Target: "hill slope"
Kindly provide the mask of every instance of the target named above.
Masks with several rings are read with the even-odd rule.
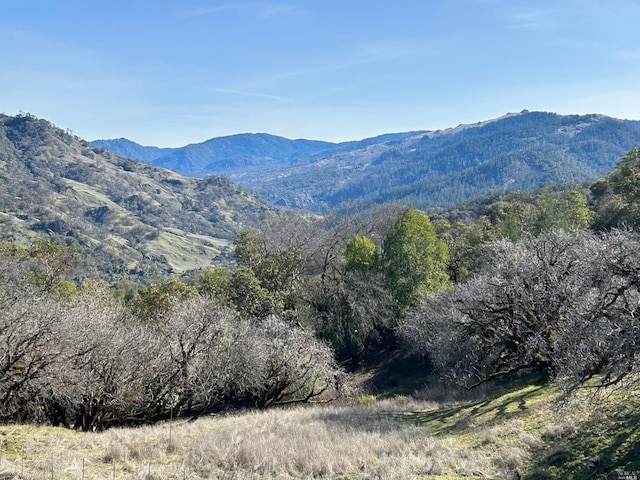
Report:
[[[440,131],[391,134],[361,141],[336,144],[303,140],[288,140],[263,134],[224,137],[185,147],[152,160],[156,164],[187,174],[199,176],[211,173],[227,176],[277,205],[321,211],[354,201],[377,202],[395,201],[424,208],[449,206],[489,192],[536,188],[542,183],[552,184],[593,180],[613,169],[618,159],[633,147],[640,144],[640,122],[614,119],[599,115],[564,115],[524,111],[495,119]]]
[[[27,115],[13,117],[0,115],[0,238],[24,243],[37,238],[55,239],[61,243],[74,246],[95,260],[98,271],[108,276],[131,274],[149,277],[168,272],[181,272],[222,261],[237,231],[255,224],[275,212],[268,204],[224,178],[210,177],[201,180],[183,177],[176,173],[102,151],[54,126],[47,121]]]
[[[246,168],[264,165],[279,165],[300,157],[307,157],[321,152],[336,149],[336,144],[326,142],[306,140],[291,140],[267,134],[240,134],[231,136],[210,139],[202,143],[190,145],[177,149],[170,153],[153,160],[155,165],[176,170],[185,175],[196,176],[202,176],[213,173],[220,175],[227,175]]]
[[[120,478],[232,478],[419,479],[557,479],[630,478],[640,468],[637,444],[640,434],[636,426],[640,418],[638,411],[618,397],[596,405],[585,399],[572,399],[563,403],[557,387],[536,383],[497,390],[477,400],[440,404],[398,395],[393,400],[377,400],[371,395],[362,397],[358,405],[322,406],[241,412],[237,414],[128,429],[117,429],[96,433],[80,433],[58,428],[21,425],[0,426],[0,444],[4,452],[0,462],[0,471],[10,478],[84,478],[103,479]]]
[[[620,157],[640,142],[640,122],[618,120],[598,115],[564,116],[548,113],[524,112],[495,120],[443,131],[416,134],[400,141],[387,142],[343,152],[336,152],[299,162],[285,171],[274,171],[271,176],[250,177],[245,175],[241,183],[269,200],[285,205],[320,210],[355,200],[377,202],[395,201],[423,208],[452,205],[492,191],[532,189],[543,183],[551,184],[592,180],[612,170]]]

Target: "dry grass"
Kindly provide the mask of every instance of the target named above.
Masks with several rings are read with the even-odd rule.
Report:
[[[131,429],[114,429],[101,433],[81,433],[50,427],[10,426],[0,427],[0,473],[12,472],[22,479],[264,479],[390,479],[475,477],[480,478],[515,478],[526,474],[541,451],[561,457],[570,453],[570,437],[577,432],[586,414],[573,406],[561,409],[552,401],[559,393],[550,387],[530,386],[487,399],[446,405],[404,397],[382,400],[367,395],[351,405],[304,407],[247,413]]]
[[[25,478],[50,478],[52,470],[54,478],[82,478],[83,461],[85,478],[115,478],[123,479],[162,478],[323,478],[402,479],[428,475],[455,474],[467,476],[490,467],[466,447],[457,447],[452,437],[436,438],[430,434],[427,427],[402,421],[389,415],[395,406],[387,402],[382,405],[344,407],[304,408],[245,413],[240,415],[200,420],[196,422],[131,429],[117,429],[95,434],[85,434],[57,429],[28,427],[3,428],[3,438],[12,440],[12,448],[0,463],[0,471],[25,472]]]

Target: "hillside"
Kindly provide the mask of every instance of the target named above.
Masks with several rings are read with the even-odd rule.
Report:
[[[241,135],[210,140],[201,144],[191,145],[155,159],[154,163],[186,174],[199,176],[209,173],[225,175],[277,205],[322,211],[354,201],[382,203],[390,201],[413,205],[419,208],[446,207],[491,192],[510,190],[533,189],[543,183],[552,184],[593,180],[612,170],[619,158],[640,142],[640,122],[614,119],[600,115],[565,115],[525,111],[495,119],[438,131],[390,134],[357,142],[330,144],[321,142],[295,141],[264,135]]]
[[[286,172],[244,180],[243,184],[269,200],[292,206],[302,206],[320,210],[356,200],[380,203],[391,201],[414,205],[423,208],[452,205],[492,191],[532,189],[543,183],[551,184],[592,180],[612,170],[619,158],[640,142],[640,122],[623,121],[597,115],[579,116],[562,116],[549,113],[523,112],[493,121],[444,131],[419,134],[402,140],[329,155],[298,163]]]
[[[498,389],[487,396],[460,402],[442,401],[443,391],[423,390],[416,396],[430,398],[439,394],[440,403],[403,396],[382,400],[369,395],[355,399],[350,405],[303,407],[265,411],[246,411],[237,414],[95,433],[83,433],[47,426],[0,426],[0,447],[5,451],[0,461],[0,477],[5,478],[86,478],[106,479],[179,478],[232,478],[417,479],[543,479],[636,478],[623,476],[622,471],[636,472],[640,467],[637,448],[639,415],[618,394],[599,405],[575,400],[562,402],[559,390],[554,386],[536,383]]]
[[[47,121],[28,115],[12,116],[1,115],[0,123],[0,237],[24,244],[36,238],[53,239],[63,244],[74,246],[91,257],[97,271],[107,277],[135,275],[147,278],[170,272],[178,273],[224,261],[236,232],[259,222],[274,211],[268,204],[224,178],[211,176],[204,179],[185,178],[174,172],[120,157],[96,147],[57,128]]]
[[[416,132],[388,134],[360,141],[337,143],[300,139],[292,140],[264,133],[252,134],[242,134],[213,138],[203,142],[174,149],[164,149],[143,146],[124,138],[109,140],[98,140],[91,142],[93,146],[105,148],[121,156],[134,159],[150,161],[156,165],[177,171],[184,175],[200,177],[209,174],[224,175],[236,180],[259,177],[262,172],[271,172],[282,169],[287,169],[293,164],[318,155],[352,150],[403,139]]]
[[[240,134],[233,136],[214,138],[199,144],[185,146],[152,161],[155,165],[176,170],[183,174],[200,177],[208,174],[229,175],[248,168],[272,165],[286,164],[299,157],[305,158],[323,151],[336,149],[336,144],[325,142],[306,140],[289,140],[281,137],[265,134]]]

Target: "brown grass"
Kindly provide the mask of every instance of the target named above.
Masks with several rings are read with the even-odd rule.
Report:
[[[367,396],[343,406],[311,406],[248,412],[187,422],[181,421],[133,429],[114,429],[100,433],[80,433],[52,427],[13,426],[0,427],[0,479],[3,472],[16,474],[19,479],[277,479],[359,479],[476,478],[514,478],[526,472],[539,452],[552,444],[560,456],[564,439],[575,433],[585,413],[572,408],[562,412],[553,401],[559,393],[549,387],[529,386],[519,390],[485,399],[447,405],[404,397],[382,400]]]

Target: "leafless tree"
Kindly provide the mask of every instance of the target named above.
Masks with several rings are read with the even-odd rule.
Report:
[[[591,257],[585,259],[591,267],[589,279],[589,289],[576,305],[574,315],[559,328],[557,339],[557,354],[560,374],[571,382],[569,386],[583,385],[587,380],[593,379],[591,385],[596,387],[622,385],[627,381],[636,379],[640,368],[640,321],[638,317],[640,310],[640,233],[626,230],[615,230],[598,237],[598,248]]]
[[[528,369],[534,369],[548,376],[554,376],[558,369],[557,346],[558,336],[574,318],[577,309],[591,289],[591,259],[599,252],[599,241],[591,234],[571,235],[561,231],[554,231],[520,243],[504,240],[492,243],[484,252],[485,269],[465,283],[436,297],[423,308],[413,312],[401,328],[400,333],[414,351],[430,357],[437,367],[469,387],[497,377]]]

